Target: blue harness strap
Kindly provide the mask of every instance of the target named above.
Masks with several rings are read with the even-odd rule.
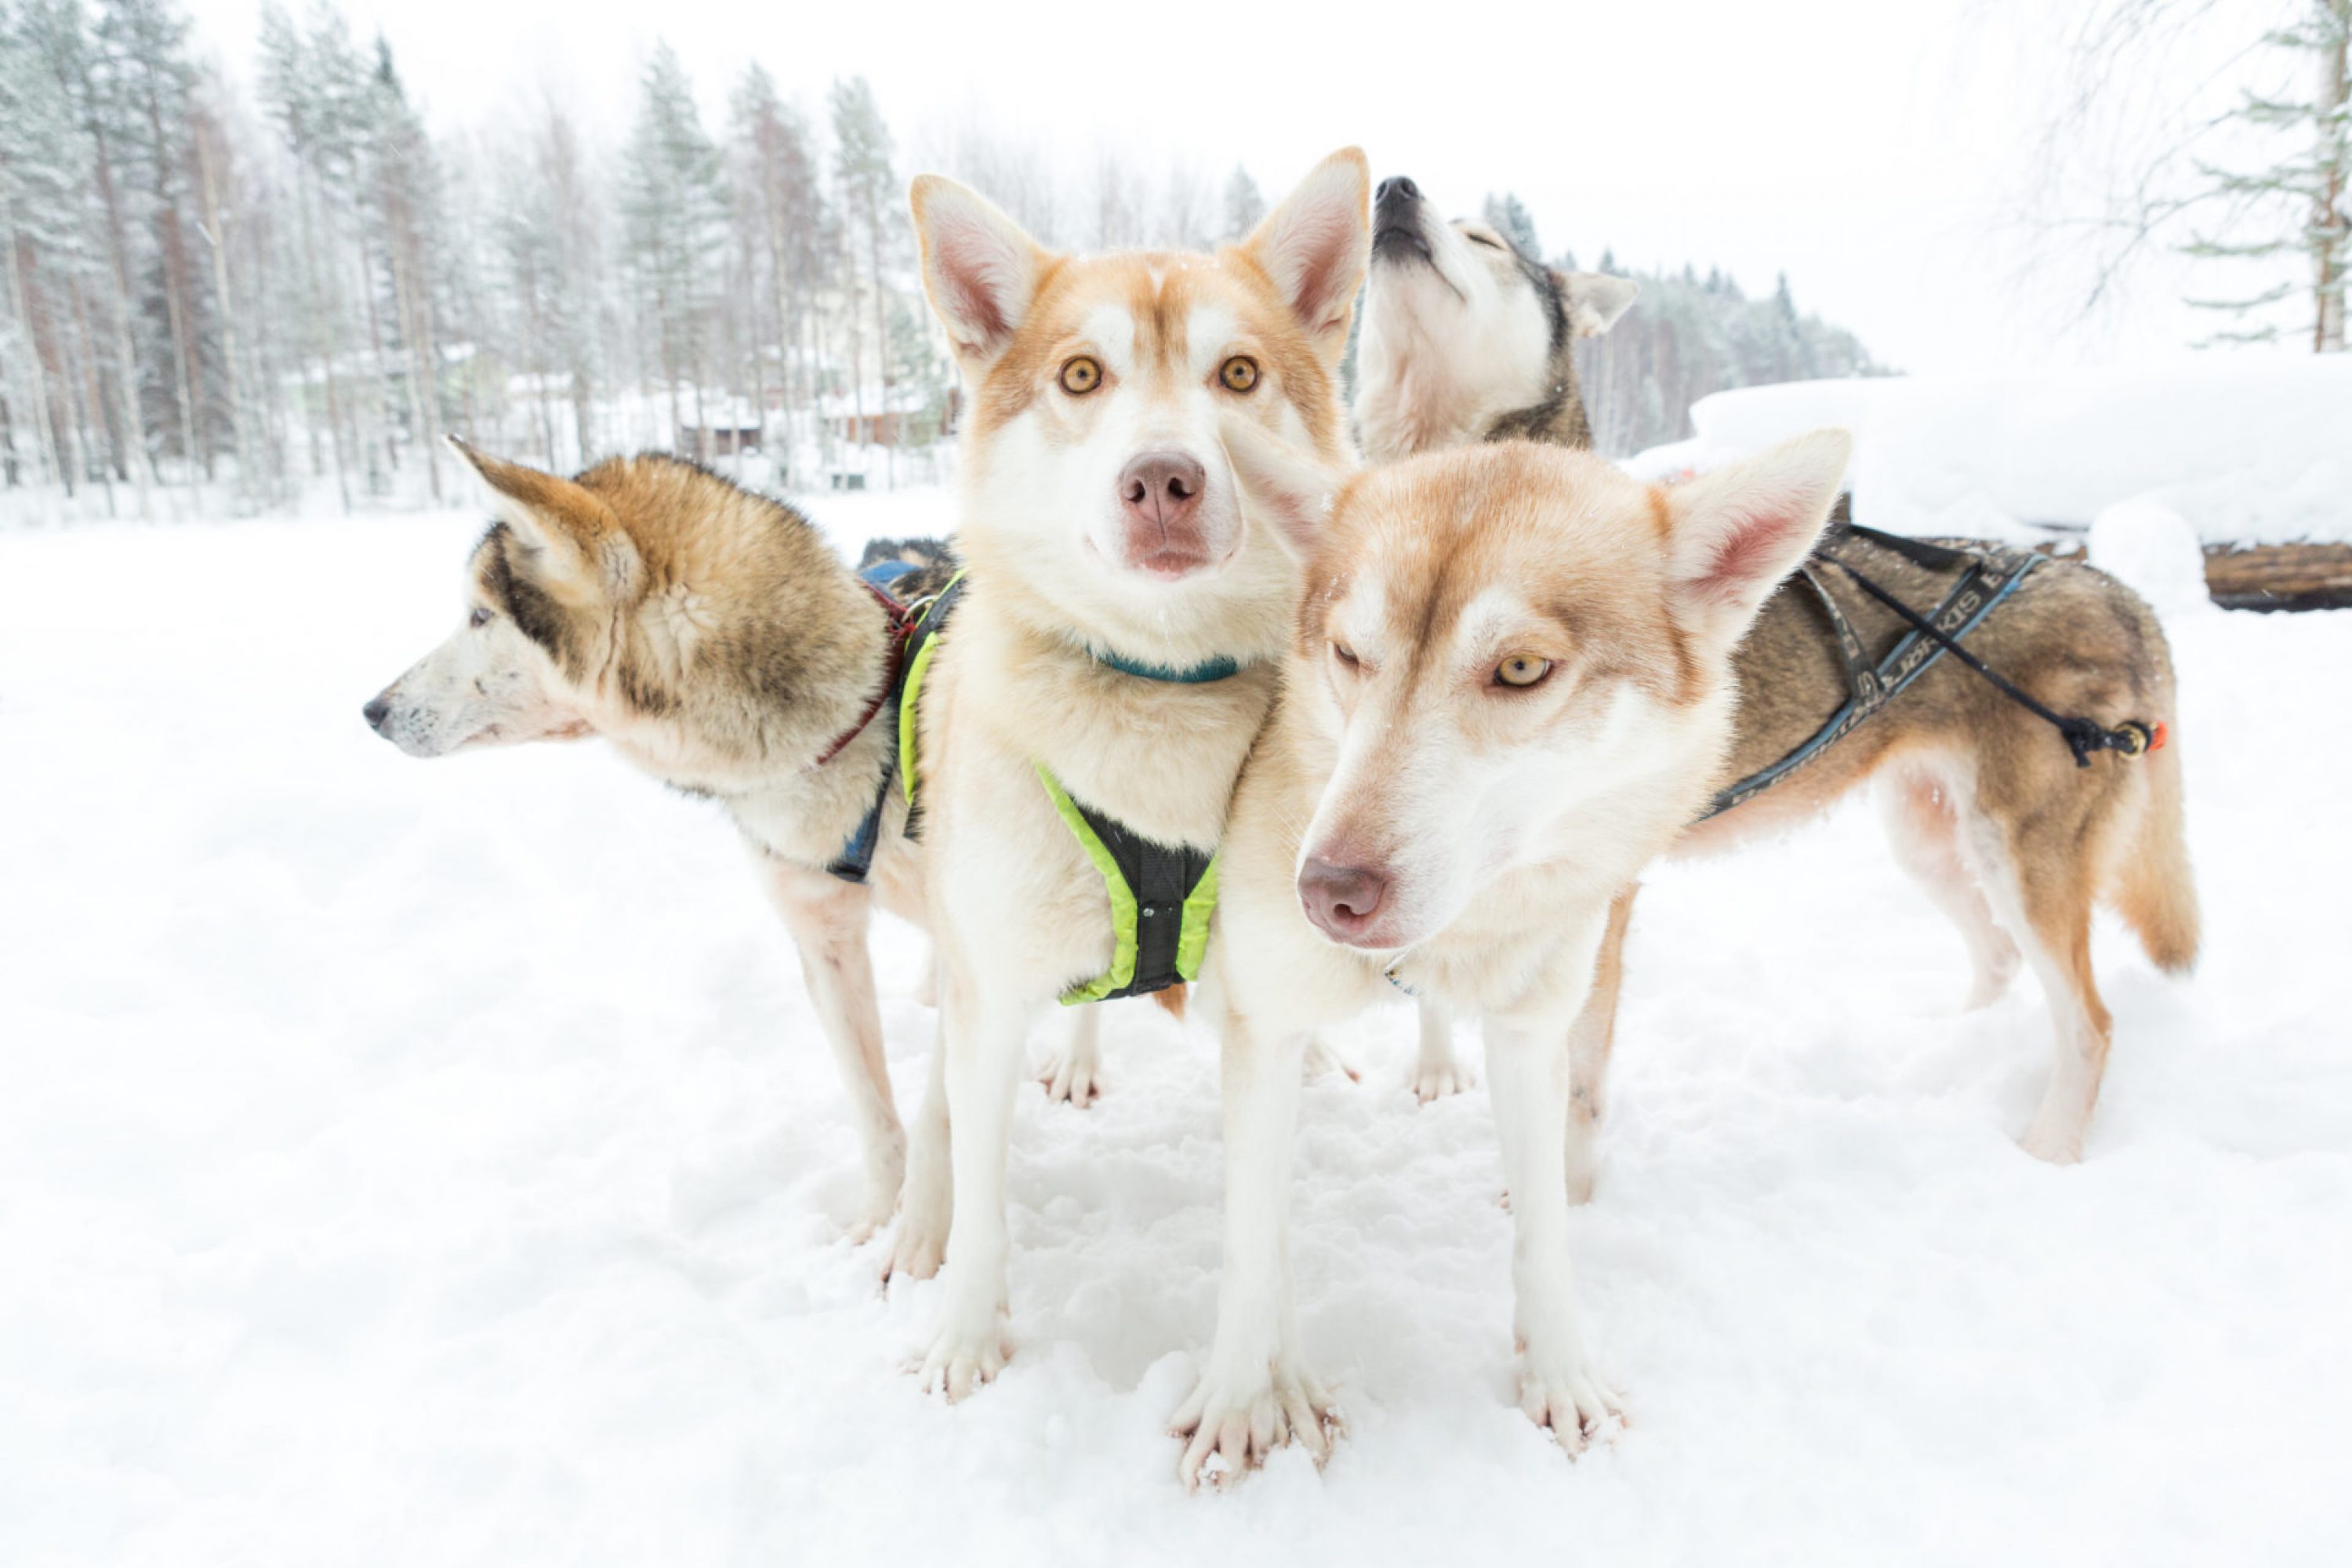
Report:
[[[1230,656],[1220,656],[1181,668],[1129,658],[1117,653],[1089,647],[1090,655],[1099,663],[1126,674],[1158,682],[1175,684],[1207,684],[1224,679],[1239,673],[1244,665]]]

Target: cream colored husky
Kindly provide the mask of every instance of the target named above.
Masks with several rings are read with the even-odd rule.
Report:
[[[1105,976],[1119,952],[1111,888],[1072,826],[1080,810],[1114,821],[1136,840],[1199,858],[1219,846],[1234,781],[1271,704],[1296,597],[1297,563],[1238,490],[1220,439],[1228,420],[1308,451],[1337,470],[1353,460],[1336,380],[1369,250],[1369,181],[1363,155],[1350,149],[1326,161],[1243,243],[1212,255],[1159,253],[1080,258],[1049,253],[977,194],[937,176],[916,180],[911,202],[927,291],[957,355],[969,395],[957,542],[969,575],[920,693],[916,790],[931,877],[945,1096],[918,1124],[894,1259],[919,1274],[945,1249],[944,1301],[922,1363],[925,1382],[959,1397],[994,1374],[1005,1360],[1007,1123],[1027,1025],[1058,998]],[[952,1121],[951,1173],[936,1158]]]
[[[1225,835],[1225,884],[1202,998],[1223,1026],[1226,1236],[1217,1336],[1198,1384],[1177,1417],[1185,1481],[1239,1471],[1293,1437],[1322,1455],[1337,1418],[1297,1345],[1286,1259],[1288,1167],[1303,1051],[1312,1033],[1403,988],[1482,1019],[1513,1217],[1520,1404],[1573,1453],[1605,1427],[1620,1405],[1589,1359],[1570,1298],[1568,1223],[1573,1026],[1590,993],[1614,895],[1683,830],[1727,774],[1736,702],[1731,655],[1767,594],[1811,550],[1833,503],[1852,445],[1843,431],[1821,431],[1672,491],[1648,488],[1592,456],[1515,441],[1411,459],[1352,478],[1236,428],[1228,447],[1264,509],[1313,545],[1277,711],[1242,778]]]

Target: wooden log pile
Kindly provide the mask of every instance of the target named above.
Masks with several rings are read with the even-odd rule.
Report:
[[[2287,611],[2352,607],[2352,542],[2249,546],[2212,545],[2206,550],[2206,578],[2213,601],[2226,608]]]

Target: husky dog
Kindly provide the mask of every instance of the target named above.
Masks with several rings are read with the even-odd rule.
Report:
[[[1326,160],[1243,242],[1211,256],[1167,252],[1076,257],[1050,253],[973,191],[933,175],[916,180],[910,200],[925,283],[970,391],[957,545],[968,566],[962,595],[920,694],[917,775],[940,960],[941,1065],[953,1130],[951,1173],[931,1169],[924,1152],[945,1147],[944,1128],[919,1125],[898,1241],[898,1257],[926,1264],[949,1210],[942,1308],[921,1368],[926,1384],[958,1398],[994,1375],[1005,1360],[1007,1118],[1025,1026],[1056,998],[1104,991],[1140,926],[1177,911],[1129,898],[1124,910],[1075,825],[1098,817],[1170,862],[1201,862],[1220,842],[1234,780],[1269,710],[1296,594],[1297,563],[1240,495],[1219,438],[1227,416],[1343,468],[1352,461],[1337,377],[1369,251],[1369,174],[1352,148]]]
[[[1402,988],[1481,1017],[1511,1204],[1521,1406],[1574,1454],[1618,1415],[1618,1401],[1589,1363],[1570,1300],[1567,1198],[1580,1129],[1569,1119],[1573,1040],[1618,891],[1679,833],[1723,778],[1737,701],[1730,656],[1766,595],[1810,550],[1831,510],[1851,447],[1843,431],[1820,431],[1674,491],[1647,488],[1596,457],[1517,441],[1409,458],[1349,479],[1238,428],[1227,441],[1244,482],[1311,552],[1279,705],[1237,788],[1226,840],[1229,868],[1202,1000],[1222,1012],[1227,1222],[1217,1336],[1197,1387],[1177,1415],[1184,1480],[1240,1470],[1294,1436],[1321,1458],[1337,1420],[1300,1359],[1286,1275],[1286,1195],[1302,1049],[1310,1033]]]
[[[843,1073],[864,1148],[866,1195],[852,1234],[860,1240],[887,1222],[898,1195],[907,1147],[887,1079],[866,935],[873,901],[919,923],[927,913],[917,856],[900,837],[905,803],[884,790],[896,752],[884,707],[898,665],[894,618],[798,512],[682,460],[653,455],[604,461],[570,480],[491,458],[452,440],[488,486],[497,520],[472,552],[463,624],[363,708],[368,724],[412,756],[433,757],[489,745],[603,736],[635,764],[678,790],[720,802],[740,831],[760,879],[798,945],[809,993]],[[828,872],[880,797],[885,805],[868,882],[856,883]],[[900,556],[915,567],[893,587],[911,597],[945,581],[950,566],[935,545],[906,541]]]
[[[1592,444],[1572,358],[1575,340],[1608,331],[1635,299],[1639,285],[1617,276],[1549,269],[1485,224],[1438,222],[1412,180],[1399,175],[1381,182],[1376,207],[1373,269],[1359,349],[1356,417],[1366,457],[1375,461],[1467,443],[1517,437],[1581,448]]]
[[[1413,180],[1396,175],[1381,182],[1376,193],[1373,268],[1359,348],[1356,419],[1366,454],[1375,461],[1459,445],[1516,437],[1579,448],[1591,447],[1591,436],[1573,362],[1575,342],[1607,331],[1632,304],[1639,285],[1617,276],[1549,269],[1486,224],[1436,222]],[[1453,1049],[1452,1022],[1433,1002],[1420,1004],[1421,1047],[1410,1083],[1423,1102],[1468,1088],[1474,1080]],[[1607,963],[1615,963],[1614,942],[1603,945]]]
[[[2079,1160],[2108,1053],[2112,1024],[2090,967],[2089,933],[2094,903],[2111,902],[2162,971],[2185,973],[2198,955],[2200,921],[2184,835],[2177,722],[2167,720],[2173,743],[2130,761],[2105,756],[2081,769],[2051,727],[1947,658],[1863,725],[1779,784],[1684,833],[1677,852],[1713,853],[1817,814],[1874,777],[1897,859],[1962,931],[1974,964],[1969,1007],[1995,1001],[2023,960],[2034,969],[2054,1019],[2057,1065],[2021,1145],[2053,1163]],[[1631,283],[1548,272],[1475,226],[1439,222],[1409,180],[1382,182],[1360,366],[1359,434],[1368,452],[1401,456],[1530,432],[1563,446],[1590,444],[1564,330],[1603,330],[1632,300]],[[2078,562],[2044,563],[1968,639],[1968,647],[2053,710],[2113,721],[2177,713],[2169,651],[2154,612],[2127,587]],[[1847,673],[1822,611],[1800,592],[1771,595],[1734,660],[1738,709],[1729,778],[1744,778],[1788,755],[1819,731],[1850,695]],[[1615,911],[1580,1040],[1576,1115],[1587,1123],[1600,1113],[1632,888]],[[1912,605],[1931,606],[1947,584],[1908,560],[1874,552],[1872,574]],[[1866,646],[1886,648],[1906,629],[1893,614],[1856,593],[1845,612]],[[1444,1030],[1424,1027],[1422,1082],[1458,1078]]]

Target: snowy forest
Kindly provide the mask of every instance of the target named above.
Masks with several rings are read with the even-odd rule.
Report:
[[[612,137],[548,97],[521,128],[433,134],[386,41],[359,37],[331,5],[265,9],[249,90],[207,53],[170,0],[0,0],[0,479],[35,517],[168,517],[434,504],[459,494],[440,431],[563,468],[614,451],[666,448],[794,489],[859,489],[934,479],[953,411],[953,374],[919,296],[901,195],[911,164],[863,78],[835,80],[820,104],[794,103],[756,62],[727,87],[724,117],[709,122],[677,56],[659,47],[643,68],[633,121]],[[1870,369],[1853,338],[1797,312],[1786,289],[1751,301],[1727,278],[1643,274],[1643,301],[1612,336],[1588,346],[1589,393],[1604,447],[1621,453],[1687,433],[1687,403],[1719,387]],[[1204,246],[1244,233],[1265,208],[1249,172],[1144,171],[1105,153],[1077,174],[981,132],[930,129],[920,136],[922,163],[973,182],[1048,242],[1072,247]],[[1489,204],[1530,254],[1542,254],[1530,216],[1508,196]]]

